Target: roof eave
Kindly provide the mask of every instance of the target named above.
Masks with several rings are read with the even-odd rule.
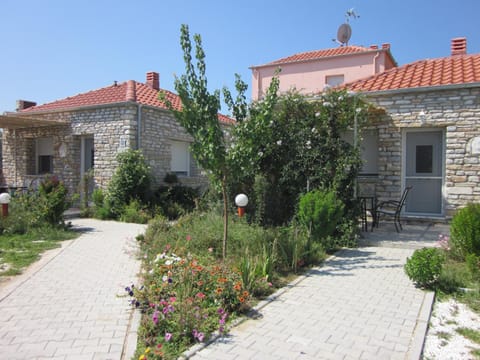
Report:
[[[75,111],[95,109],[102,108],[106,108],[114,106],[118,106],[135,105],[140,104],[135,101],[125,101],[121,102],[109,103],[93,105],[89,105],[70,107],[63,107],[54,109],[36,110],[27,111],[21,112],[14,112],[15,115],[23,116],[27,116],[36,114],[57,113],[69,111]]]
[[[389,54],[393,62],[397,64],[392,55],[389,49],[368,49],[361,52],[357,52],[327,56],[324,56],[311,59],[299,60],[282,62],[266,63],[268,64],[256,65],[250,66],[249,69],[253,70],[255,69],[273,67],[280,67],[281,65],[285,65],[301,63],[305,63],[312,62],[325,59],[331,59],[348,56],[362,55],[366,54],[373,53],[385,52]]]
[[[367,96],[375,96],[392,95],[405,93],[420,92],[440,91],[445,90],[450,90],[470,88],[480,87],[480,82],[475,82],[471,83],[452,84],[433,86],[429,86],[410,88],[391,89],[387,90],[367,91],[357,91]]]
[[[16,113],[11,113],[11,115],[8,113],[0,116],[0,128],[5,129],[9,129],[16,130],[14,129],[33,128],[51,126],[64,126],[69,124],[69,122],[40,119],[33,118],[31,117],[15,116]]]

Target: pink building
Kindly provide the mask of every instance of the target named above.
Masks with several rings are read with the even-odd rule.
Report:
[[[397,64],[390,51],[390,44],[383,44],[380,48],[375,45],[369,47],[353,46],[345,46],[334,48],[300,53],[277,60],[263,65],[252,66],[252,99],[256,100],[262,97],[269,85],[276,70],[280,68],[280,91],[284,92],[294,89],[304,94],[318,93],[323,90],[326,85],[334,86],[364,78],[383,72],[397,66]]]

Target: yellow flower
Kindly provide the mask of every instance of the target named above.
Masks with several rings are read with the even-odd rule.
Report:
[[[147,354],[151,351],[150,347],[147,347],[144,352],[146,354]]]

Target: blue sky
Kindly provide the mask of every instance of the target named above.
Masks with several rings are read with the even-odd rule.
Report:
[[[251,77],[249,66],[263,64],[295,53],[338,46],[331,41],[336,35],[338,26],[345,21],[345,12],[352,7],[361,17],[351,21],[352,30],[351,45],[365,45],[390,43],[392,53],[399,65],[421,59],[448,56],[450,52],[450,40],[455,37],[467,36],[468,53],[480,53],[480,33],[478,25],[480,0],[404,0],[398,1],[378,0],[244,0],[238,1],[218,0],[138,0],[134,1],[114,0],[0,0],[0,113],[15,110],[16,99],[32,100],[40,104],[106,86],[131,79],[144,82],[147,70],[160,72],[160,87],[173,91],[174,74],[180,75],[185,71],[179,40],[181,23],[189,24],[191,34],[201,34],[206,56],[208,81],[211,89],[227,86],[233,90],[234,74],[238,72],[250,87]]]

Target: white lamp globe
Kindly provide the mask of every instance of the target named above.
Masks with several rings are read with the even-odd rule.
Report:
[[[248,197],[244,194],[238,194],[235,198],[235,204],[239,207],[246,207],[248,203]]]
[[[0,194],[0,204],[8,204],[10,202],[11,198],[9,194],[7,193],[4,193]]]

